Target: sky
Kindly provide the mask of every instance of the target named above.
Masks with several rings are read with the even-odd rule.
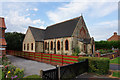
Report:
[[[67,1],[59,0],[20,0],[2,0],[0,3],[0,17],[4,17],[5,19],[7,29],[6,32],[17,32],[26,33],[28,26],[31,26],[44,29],[48,26],[70,19],[81,16],[82,14],[84,19],[90,35],[92,38],[93,36],[96,41],[105,40],[107,40],[114,32],[118,32],[120,34],[118,30],[118,1],[120,0],[83,0],[65,0]]]

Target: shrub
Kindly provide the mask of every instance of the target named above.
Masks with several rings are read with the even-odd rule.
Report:
[[[24,75],[24,70],[19,68],[16,68],[15,72],[14,70],[14,75],[17,75],[17,78],[22,78]]]
[[[78,56],[78,54],[76,53],[72,53],[72,56]]]
[[[75,56],[79,56],[77,55],[81,52],[80,51],[79,47],[76,47],[72,50],[75,52],[71,55]]]
[[[108,74],[109,68],[109,59],[107,58],[103,58],[89,57],[81,57],[77,60],[80,61],[82,61],[86,59],[88,59],[88,63],[89,67],[88,72],[89,72],[105,75],[103,74]]]

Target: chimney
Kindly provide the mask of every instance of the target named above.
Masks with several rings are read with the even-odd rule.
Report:
[[[4,18],[0,17],[0,28],[2,28],[6,29],[6,27],[5,23]]]
[[[114,32],[114,35],[117,35],[117,32]]]

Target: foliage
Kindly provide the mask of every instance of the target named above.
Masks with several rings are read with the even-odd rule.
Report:
[[[109,63],[120,64],[120,57],[118,57],[109,61],[111,62]]]
[[[0,80],[2,79],[2,69],[0,67]]]
[[[118,77],[120,78],[120,72],[116,71],[112,73],[114,74],[111,76]]]
[[[78,55],[80,52],[80,50],[78,46],[73,49],[74,53],[71,55],[74,56],[78,56]]]
[[[120,41],[95,41],[95,46],[96,50],[101,49],[112,49],[112,47],[117,48],[119,48],[120,50],[120,44],[119,46],[120,42]]]
[[[103,74],[103,75],[108,73],[109,69],[109,59],[108,58],[104,58],[90,57],[81,57],[77,60],[80,61],[84,61],[82,60],[88,59],[88,63],[89,67],[88,71],[93,73],[102,74]],[[103,66],[103,64],[104,64],[104,65]]]
[[[5,32],[5,37],[7,44],[7,50],[15,50],[22,51],[22,44],[25,34],[20,33],[16,32],[7,32],[6,34]]]
[[[110,53],[114,51],[112,50],[105,50],[101,49],[99,50],[101,54]]]
[[[3,67],[2,70],[2,78],[6,78],[5,77],[7,74],[8,78],[15,78],[15,77],[19,78],[23,78],[24,74],[24,70],[23,69],[21,70],[20,68],[16,68],[16,66],[13,66],[5,55],[3,55],[2,60]]]

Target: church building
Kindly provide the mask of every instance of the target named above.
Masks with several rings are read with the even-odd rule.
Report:
[[[72,55],[70,54],[74,53],[74,49],[77,47],[79,48],[80,52],[83,52],[87,54],[93,54],[95,49],[94,37],[90,37],[90,35],[85,23],[84,18],[83,20],[83,16],[79,16],[81,17],[78,17],[68,20],[58,23],[57,23],[49,26],[48,25],[46,29],[42,29],[29,26],[28,30],[27,30],[23,43],[23,51],[32,52],[40,52],[44,53],[59,54],[63,54]]]

